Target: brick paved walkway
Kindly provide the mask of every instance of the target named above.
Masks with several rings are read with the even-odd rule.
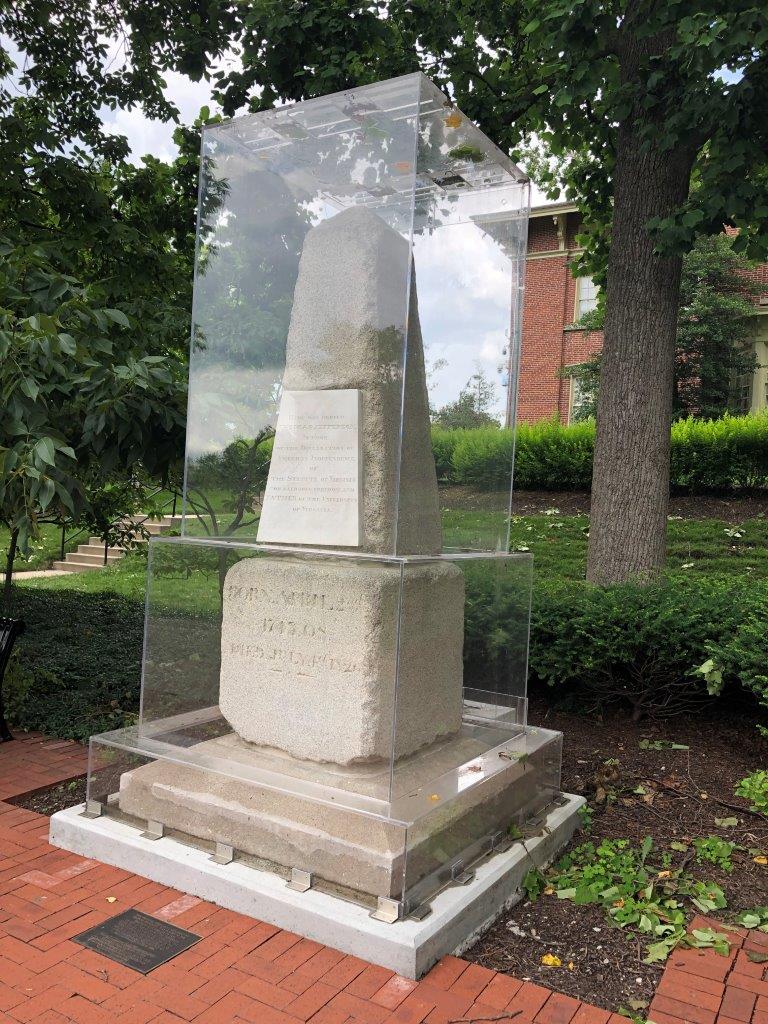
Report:
[[[87,769],[87,749],[72,741],[48,740],[38,734],[12,731],[16,739],[9,744],[0,744],[0,801],[15,796],[83,775]]]
[[[48,846],[48,819],[2,800],[53,781],[68,779],[86,766],[82,749],[30,736],[0,747],[0,1024],[184,1024],[297,1024],[449,1024],[453,1022],[536,1024],[626,1024],[626,1019],[541,987],[448,956],[418,983],[301,937],[122,871]],[[739,933],[731,958],[689,951],[673,956],[651,1008],[650,1018],[658,1024],[768,1024],[768,982],[764,981],[765,965],[750,962],[745,952],[751,948],[768,951],[768,936]],[[145,977],[73,943],[72,936],[132,906],[202,935],[198,944]]]

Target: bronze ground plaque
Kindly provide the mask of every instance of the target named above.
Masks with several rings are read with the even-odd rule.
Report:
[[[200,936],[136,910],[130,909],[74,937],[74,941],[110,959],[144,974],[148,973],[192,946],[200,940]]]

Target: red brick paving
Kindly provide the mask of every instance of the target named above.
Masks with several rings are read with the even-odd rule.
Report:
[[[16,742],[0,745],[0,1024],[299,1024],[448,1024],[454,1022],[537,1024],[626,1024],[626,1018],[448,955],[417,983],[359,959],[124,871],[48,846],[48,819],[2,800],[83,773],[87,758],[81,747],[22,735]],[[686,950],[672,955],[648,1015],[655,1024],[768,1024],[768,970],[748,957],[749,950],[768,953],[768,935],[734,930],[731,954],[723,958],[711,951]],[[145,977],[76,944],[71,937],[131,906],[201,934],[201,942]]]

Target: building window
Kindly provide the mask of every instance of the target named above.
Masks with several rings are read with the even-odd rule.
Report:
[[[732,401],[731,405],[734,413],[738,415],[747,415],[752,409],[753,372],[748,372],[739,374],[735,377],[733,391]]]
[[[592,278],[587,276],[577,278],[576,322],[578,321],[587,313],[595,309],[597,304],[597,297],[599,289]]]
[[[579,372],[580,366],[568,366],[567,371],[569,378],[569,391],[568,424],[580,422],[595,415],[596,396],[595,391],[590,382]]]

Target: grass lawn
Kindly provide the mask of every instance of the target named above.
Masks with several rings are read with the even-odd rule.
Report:
[[[736,527],[717,519],[671,519],[669,523],[667,568],[670,573],[709,573],[746,575],[761,579],[768,578],[768,518],[756,517]],[[534,557],[534,579],[553,578],[584,579],[589,525],[588,515],[563,515],[552,513],[513,517],[510,532],[510,551],[531,551]],[[23,585],[39,589],[66,590],[87,593],[113,592],[130,599],[144,600],[147,560],[141,555],[133,555],[110,567],[95,572],[75,573],[65,577],[29,580]],[[496,513],[460,510],[444,512],[445,531],[454,541],[491,533],[497,519]],[[185,590],[190,600],[181,602],[187,607],[194,607],[194,592],[202,585],[194,571],[189,577],[171,568],[167,576],[160,577],[159,588],[179,599]],[[47,538],[49,545],[56,539]]]

